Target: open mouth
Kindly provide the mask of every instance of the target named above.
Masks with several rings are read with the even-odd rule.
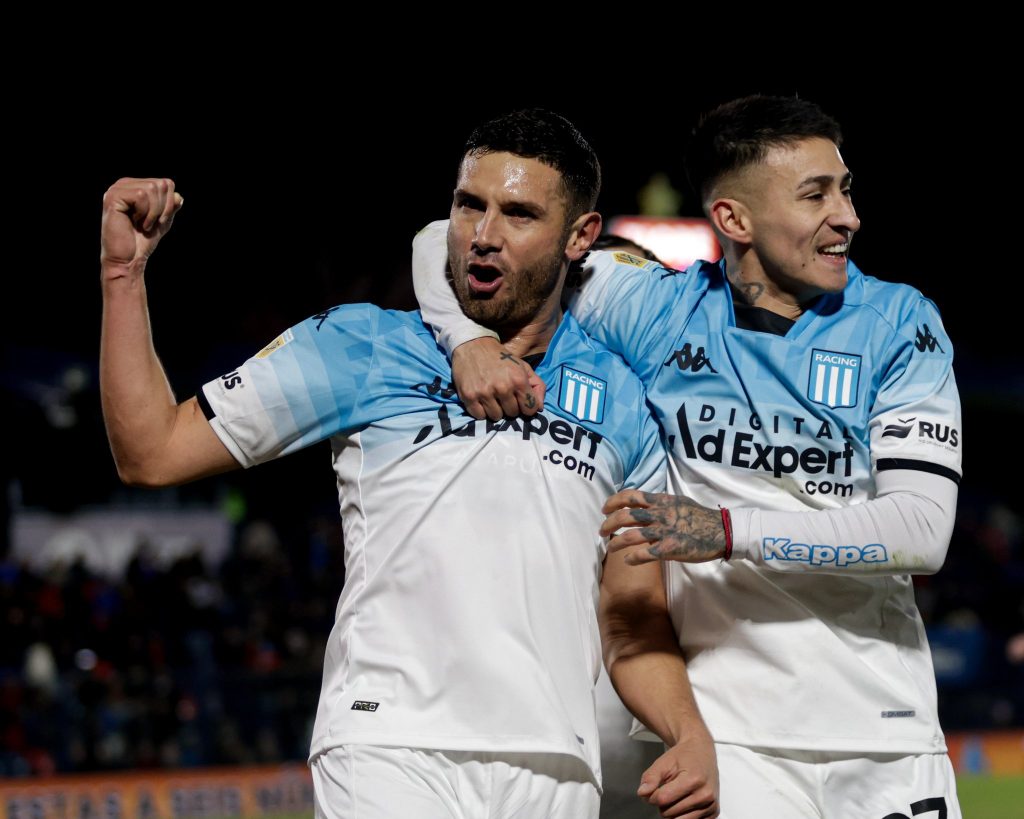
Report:
[[[849,247],[849,242],[843,242],[832,244],[818,249],[818,253],[823,256],[835,261],[845,261],[848,255]]]
[[[495,292],[500,286],[503,280],[503,275],[498,268],[488,265],[480,265],[474,264],[469,266],[467,279],[471,291],[475,293],[487,294]]]

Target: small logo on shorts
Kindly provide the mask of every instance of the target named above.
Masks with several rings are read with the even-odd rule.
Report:
[[[355,701],[350,709],[352,710],[374,712],[378,709],[380,703],[369,701]]]
[[[917,714],[915,710],[889,710],[881,712],[881,718],[908,718],[913,717]]]

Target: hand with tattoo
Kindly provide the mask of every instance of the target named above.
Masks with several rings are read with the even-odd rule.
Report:
[[[601,536],[610,538],[608,545],[609,553],[629,548],[624,562],[634,565],[660,560],[674,560],[691,563],[705,562],[724,557],[726,550],[726,535],[720,510],[707,508],[679,495],[647,493],[632,489],[621,491],[607,499],[602,510],[607,516],[600,529]],[[616,535],[615,532],[624,527],[633,527]]]
[[[498,420],[504,417],[529,416],[543,409],[545,387],[543,382],[526,362],[514,355],[492,338],[479,338],[456,347],[453,356],[453,380],[459,396],[470,415],[478,419],[488,418]]]

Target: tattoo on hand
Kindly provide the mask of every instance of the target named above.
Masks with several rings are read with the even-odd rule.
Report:
[[[536,404],[536,401],[532,392],[526,394],[525,402],[528,408],[534,408]]]
[[[645,509],[632,509],[633,518],[644,525],[640,531],[652,544],[647,550],[648,554],[663,560],[676,560],[684,562],[703,562],[722,557],[725,552],[726,540],[720,512],[700,505],[684,497],[675,495],[644,493],[645,500],[650,506]]]
[[[508,360],[514,362],[518,366],[522,367],[522,362],[514,356],[506,351],[502,351],[500,355],[500,360]]]

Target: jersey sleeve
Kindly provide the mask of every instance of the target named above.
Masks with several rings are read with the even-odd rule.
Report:
[[[466,342],[483,337],[499,338],[497,333],[476,323],[463,314],[447,278],[447,240],[448,220],[439,220],[429,224],[418,233],[413,241],[412,265],[414,289],[424,319],[432,328],[439,343],[450,357],[455,348]]]
[[[683,327],[698,302],[696,282],[700,265],[695,265],[687,271],[674,271],[654,262],[620,251],[593,251],[588,256],[584,268],[582,285],[569,296],[569,308],[576,320],[587,333],[621,356],[648,388],[660,370],[666,335],[673,327]]]
[[[813,571],[832,574],[929,574],[941,569],[953,530],[960,475],[962,438],[960,404],[952,369],[952,347],[934,304],[916,293],[896,325],[879,377],[878,388],[869,419],[870,443],[875,496],[863,503],[840,509],[799,512],[781,512],[744,508],[732,510],[735,559],[746,559],[775,571]]]
[[[733,561],[745,560],[777,572],[813,572],[821,574],[884,575],[933,574],[943,565],[954,525],[958,486],[945,477],[919,470],[894,470],[879,473],[876,479],[877,497],[865,502],[839,509],[799,512],[736,508],[730,510],[733,527]]]
[[[960,402],[952,368],[953,355],[952,346],[933,303],[919,296],[897,328],[889,367],[883,375],[870,420],[870,439],[873,470],[877,473],[892,470],[915,470],[940,475],[955,483],[960,481],[962,441]]]
[[[370,421],[369,409],[376,382],[373,369],[378,326],[385,312],[370,305],[346,305],[318,314],[285,331],[238,368],[205,384],[197,397],[216,434],[240,464],[247,467],[296,451],[337,433],[352,429]]]
[[[661,493],[665,491],[667,476],[667,454],[661,436],[659,425],[648,407],[638,412],[639,428],[637,438],[639,444],[632,462],[627,468],[622,489],[635,488],[645,492]]]

